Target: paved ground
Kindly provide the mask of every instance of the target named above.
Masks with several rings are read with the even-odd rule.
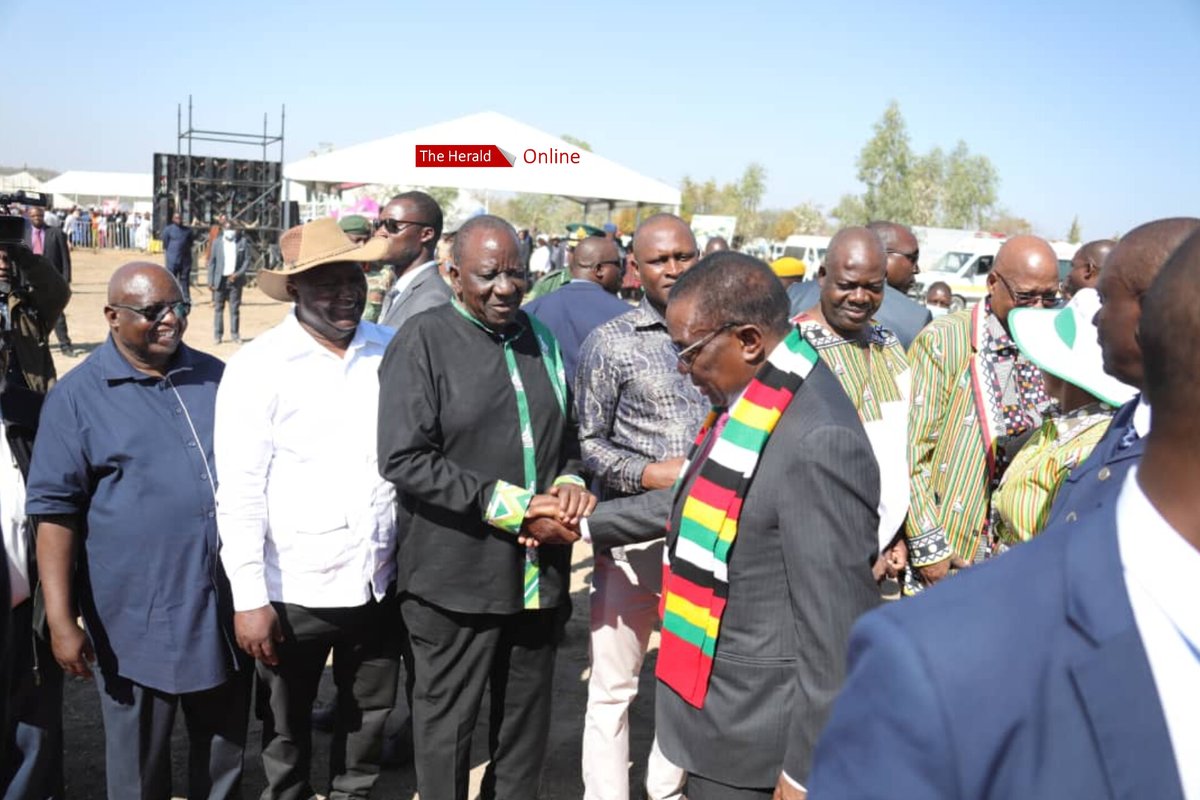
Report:
[[[576,546],[572,578],[573,613],[559,655],[554,684],[555,703],[551,739],[541,797],[550,800],[566,800],[583,796],[578,759],[586,694],[588,631],[588,591],[592,564],[590,547]],[[67,797],[87,800],[104,798],[103,737],[95,688],[89,682],[68,678],[65,695]],[[161,264],[161,256],[144,257],[134,253],[76,251],[73,256],[74,270],[73,297],[67,312],[72,341],[88,353],[103,341],[108,332],[102,313],[108,277],[117,266],[131,260],[147,259]],[[631,781],[640,786],[650,742],[653,707],[653,657],[643,670],[642,685],[647,692],[634,703],[632,724],[633,742]],[[212,345],[212,310],[206,289],[193,288],[194,305],[186,340],[192,346],[227,359],[237,348],[230,343]],[[288,308],[253,289],[248,289],[242,309],[241,334],[249,340],[278,322]],[[409,766],[385,771],[373,795],[387,800],[416,798],[414,770]],[[258,752],[261,724],[252,719],[243,797],[257,798],[264,784]],[[316,735],[315,789],[325,791],[328,735]],[[178,724],[174,749],[176,793],[185,794],[184,733]],[[486,719],[476,733],[473,777],[476,788],[486,760]],[[68,358],[55,353],[60,375],[84,357]],[[330,688],[327,674],[322,696],[329,697]]]

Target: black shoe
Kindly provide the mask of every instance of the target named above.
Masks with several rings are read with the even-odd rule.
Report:
[[[60,349],[62,354],[67,357],[75,357],[78,353],[77,349],[70,343],[69,342],[61,344]]]
[[[334,725],[334,721],[336,710],[336,703],[324,703],[318,700],[313,703],[311,714],[311,728],[324,732],[332,732]]]

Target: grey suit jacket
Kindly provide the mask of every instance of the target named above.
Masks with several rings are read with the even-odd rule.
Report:
[[[869,571],[877,546],[879,475],[874,454],[854,408],[830,370],[821,363],[805,381],[769,439],[743,505],[738,535],[728,560],[729,594],[721,625],[707,697],[701,710],[689,705],[664,684],[657,687],[656,732],[664,754],[683,769],[721,783],[743,787],[774,787],[782,769],[802,783],[807,779],[813,747],[844,678],[846,646],[854,619],[879,603],[879,593]],[[660,536],[668,518],[677,532],[684,492],[660,491],[601,503],[587,522],[594,547],[602,549]]]
[[[409,318],[422,311],[449,302],[452,296],[451,290],[434,266],[425,270],[399,294],[393,294],[395,288],[386,295],[380,315],[379,324],[398,330]]]

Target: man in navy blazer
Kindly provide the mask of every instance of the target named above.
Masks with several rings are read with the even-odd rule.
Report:
[[[1147,223],[1129,232],[1110,253],[1103,264],[1097,288],[1104,302],[1096,318],[1106,372],[1129,385],[1143,389],[1142,353],[1135,334],[1141,317],[1141,300],[1167,259],[1200,225],[1200,218],[1168,218]],[[1113,502],[1127,471],[1141,459],[1150,422],[1150,409],[1140,394],[1118,410],[1103,437],[1086,460],[1067,477],[1055,500],[1047,525],[1059,522],[1077,522],[1081,512]]]
[[[577,245],[570,268],[572,280],[559,289],[527,303],[523,310],[535,316],[551,330],[560,345],[568,385],[573,386],[581,344],[594,329],[614,318],[630,311],[632,307],[617,297],[625,271],[615,242],[605,237],[587,237]]]
[[[1053,526],[1033,542],[943,583],[921,596],[864,616],[851,636],[849,676],[818,745],[808,787],[813,798],[1151,798],[1169,800],[1200,797],[1200,617],[1195,613],[1194,584],[1200,561],[1200,473],[1200,421],[1193,408],[1200,389],[1200,314],[1200,236],[1197,232],[1170,258],[1144,299],[1139,334],[1145,368],[1145,393],[1154,415],[1141,463],[1128,471],[1115,502],[1081,513],[1076,523]]]

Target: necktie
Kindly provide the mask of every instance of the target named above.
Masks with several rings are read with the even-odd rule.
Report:
[[[37,255],[43,255],[44,251],[44,230],[40,228],[33,228],[33,252]]]

